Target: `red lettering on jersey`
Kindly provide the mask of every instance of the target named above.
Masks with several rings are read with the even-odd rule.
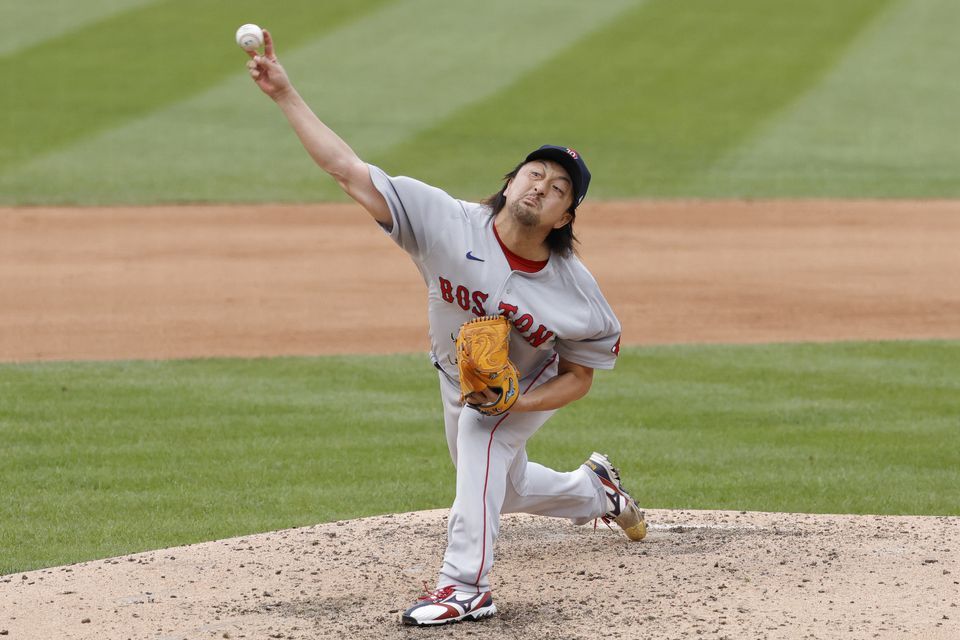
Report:
[[[446,302],[450,303],[454,302],[452,282],[442,277],[439,277],[440,290],[442,298]]]
[[[614,355],[619,356],[620,346],[620,337],[618,337],[618,339],[616,343],[611,350],[611,351]]]
[[[523,333],[530,329],[534,321],[533,317],[529,314],[524,314],[514,322],[514,325],[519,332]]]
[[[479,317],[486,315],[483,304],[488,298],[488,294],[478,291],[474,292],[472,297],[474,305],[472,312]]]
[[[466,287],[459,285],[456,290],[456,297],[458,305],[464,310],[466,311],[470,309],[470,292]]]
[[[534,347],[539,347],[546,342],[555,336],[555,332],[548,330],[544,325],[539,324],[536,329],[530,335],[524,336],[524,339]],[[535,319],[530,313],[525,313],[512,321],[514,326],[518,333],[523,334],[527,332],[536,324]],[[509,319],[515,316],[519,310],[518,306],[503,302],[499,302],[499,308],[501,315]]]
[[[526,339],[532,346],[537,347],[541,346],[545,342],[554,336],[554,332],[547,330],[545,326],[541,324],[533,333],[526,337]]]
[[[484,302],[490,297],[487,293],[480,291],[471,292],[468,288],[462,285],[454,285],[450,280],[438,275],[439,291],[442,299],[446,302],[451,304],[455,303],[465,311],[470,311],[475,315],[479,317],[485,315]]]

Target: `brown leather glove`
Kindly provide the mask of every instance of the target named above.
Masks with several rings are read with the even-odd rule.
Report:
[[[456,341],[461,390],[461,402],[465,401],[468,395],[489,389],[498,395],[497,400],[478,404],[467,404],[485,415],[499,415],[509,411],[520,395],[518,370],[509,359],[509,345],[510,323],[504,316],[490,315],[466,322],[461,327]]]

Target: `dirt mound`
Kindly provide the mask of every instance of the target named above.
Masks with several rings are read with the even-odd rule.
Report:
[[[620,637],[625,638],[909,638],[956,639],[960,633],[960,518],[781,514],[696,511],[647,511],[652,527],[645,541],[631,544],[619,531],[573,526],[564,521],[524,515],[504,516],[492,580],[499,616],[484,621],[426,630],[401,627],[400,612],[413,601],[423,580],[433,583],[445,543],[446,509],[323,524],[0,577],[0,632],[12,639],[85,638],[103,640],[150,638],[169,640],[206,638],[375,639],[402,637],[519,639]]]

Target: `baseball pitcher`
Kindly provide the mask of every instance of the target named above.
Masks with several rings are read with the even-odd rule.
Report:
[[[575,150],[547,144],[529,153],[506,175],[501,189],[482,203],[465,202],[409,177],[394,177],[365,162],[314,114],[295,89],[277,58],[270,32],[264,31],[265,53],[249,52],[248,71],[259,88],[277,103],[313,160],[339,184],[415,262],[428,289],[431,357],[438,374],[448,448],[456,470],[456,497],[449,516],[448,542],[435,590],[428,590],[401,615],[403,624],[430,625],[483,618],[496,613],[489,580],[500,513],[521,512],[571,519],[579,525],[597,519],[618,524],[631,540],[641,540],[647,531],[642,511],[621,483],[619,473],[606,456],[594,452],[582,466],[570,472],[558,472],[528,460],[524,445],[556,410],[584,396],[591,387],[594,369],[612,369],[619,352],[620,324],[591,275],[573,252],[575,212],[585,197],[591,177],[583,158]]]

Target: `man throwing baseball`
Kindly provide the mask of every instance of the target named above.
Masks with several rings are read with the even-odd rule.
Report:
[[[402,614],[402,622],[415,626],[481,619],[496,613],[489,580],[501,513],[522,512],[570,519],[579,524],[598,519],[617,522],[631,540],[641,540],[647,531],[642,513],[620,482],[619,473],[606,456],[595,452],[573,472],[558,472],[528,460],[524,445],[556,410],[584,396],[591,387],[594,368],[613,369],[619,350],[620,325],[591,275],[573,252],[573,221],[591,180],[584,159],[573,149],[548,145],[530,152],[506,177],[502,189],[482,203],[463,202],[436,188],[407,177],[393,177],[365,162],[314,114],[295,89],[277,59],[271,34],[264,30],[265,54],[250,52],[249,73],[261,90],[277,103],[313,160],[341,186],[415,262],[428,288],[431,356],[438,373],[448,447],[456,469],[456,497],[449,516],[448,543],[435,591],[428,591]]]

